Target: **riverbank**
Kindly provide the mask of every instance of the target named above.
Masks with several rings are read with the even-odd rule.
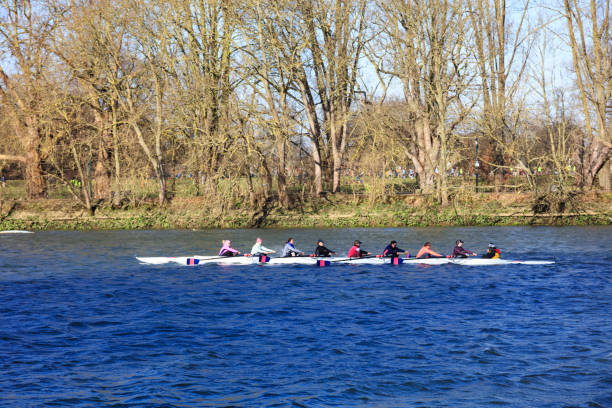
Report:
[[[28,201],[2,201],[0,208],[0,230],[21,229],[36,230],[147,229],[267,228],[335,228],[358,227],[488,226],[511,225],[609,225],[612,217],[612,193],[590,193],[575,200],[561,211],[557,208],[534,213],[533,196],[526,194],[481,193],[468,198],[454,200],[447,206],[434,205],[425,196],[413,195],[388,198],[383,202],[370,202],[357,196],[345,195],[331,196],[301,204],[289,210],[273,206],[256,211],[238,208],[227,209],[209,206],[204,197],[176,198],[163,208],[150,204],[144,204],[134,208],[116,209],[102,207],[92,216],[72,200],[64,199],[52,199]]]

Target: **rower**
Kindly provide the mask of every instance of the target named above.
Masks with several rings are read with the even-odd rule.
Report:
[[[388,246],[387,246],[383,252],[383,256],[386,257],[398,257],[400,253],[401,254],[406,253],[406,251],[398,247],[397,246],[397,241],[393,240],[392,240]]]
[[[239,251],[234,249],[230,247],[231,241],[229,240],[223,240],[222,243],[223,245],[218,255],[221,256],[225,256],[230,257],[239,255],[240,253]]]
[[[324,242],[321,240],[317,240],[317,245],[314,251],[314,256],[319,257],[328,257],[332,254],[336,255],[336,252],[330,250],[324,246]]]
[[[251,250],[251,255],[254,256],[266,255],[271,254],[277,252],[262,245],[262,240],[259,236],[256,240],[256,242],[253,246]]]
[[[360,248],[361,242],[362,241],[356,240],[355,240],[353,245],[350,249],[348,253],[348,257],[351,258],[360,258],[369,254],[369,252],[364,250]]]
[[[489,242],[488,246],[487,251],[482,257],[486,259],[499,259],[501,254],[500,250],[495,247],[495,244]]]
[[[463,247],[463,242],[462,240],[458,240],[457,239],[455,248],[453,250],[452,257],[455,258],[466,258],[469,256],[476,256],[477,254],[464,248]]]
[[[305,253],[299,250],[294,247],[294,242],[293,238],[289,238],[285,245],[284,249],[283,250],[282,257],[284,257],[303,256]]]
[[[436,252],[431,249],[431,244],[430,242],[426,242],[416,255],[416,258],[440,258],[444,257],[443,255]]]

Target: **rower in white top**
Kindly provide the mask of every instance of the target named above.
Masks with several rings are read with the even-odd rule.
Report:
[[[256,242],[253,246],[251,250],[251,256],[258,256],[271,254],[277,252],[273,250],[266,247],[262,245],[262,240],[259,236],[256,240]]]

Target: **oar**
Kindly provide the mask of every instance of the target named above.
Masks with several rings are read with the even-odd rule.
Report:
[[[214,260],[227,259],[232,257],[224,256],[194,256],[193,257],[189,257],[186,261],[187,265],[198,265],[201,260],[207,261]],[[245,257],[248,254],[244,254]],[[201,259],[197,258],[199,257],[203,259]]]
[[[186,264],[192,266],[198,265],[199,264],[201,259],[197,258],[198,257],[191,257],[186,259]],[[219,256],[217,257],[203,257],[201,258],[205,258],[201,260],[209,261],[207,260],[215,260],[224,258],[228,258]]]
[[[343,262],[348,261],[361,259],[372,258],[381,257],[381,255],[365,255],[367,256],[360,257],[344,258],[346,259],[332,260],[328,262]]]
[[[316,265],[320,267],[329,266],[333,261],[333,263],[344,262],[350,261],[358,259],[371,258],[378,257],[381,255],[365,255],[367,256],[341,259],[330,260],[326,260],[325,257],[317,257],[316,261]]]
[[[399,265],[403,263],[405,259],[409,259],[410,257],[408,252],[404,251],[400,252],[397,253],[399,254],[406,254],[406,257],[394,256],[386,256],[382,255],[381,257],[384,258],[388,258],[389,260],[389,264],[395,265]]]
[[[307,256],[315,258],[326,258],[326,256],[322,256],[314,254],[308,254],[310,255],[305,255],[303,256]],[[337,251],[334,251],[330,250],[330,253],[335,254],[337,254]]]

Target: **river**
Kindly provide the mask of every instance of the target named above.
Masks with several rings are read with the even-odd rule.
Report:
[[[0,234],[0,406],[13,407],[321,407],[344,406],[400,407],[612,407],[612,227],[487,227],[482,228],[172,231],[45,232],[24,235]],[[291,235],[299,248],[311,253],[316,239],[324,239],[327,246],[345,255],[353,240],[360,239],[367,250],[379,253],[392,238],[414,254],[424,241],[432,241],[434,250],[449,253],[456,239],[464,239],[466,248],[481,253],[492,240],[507,259],[555,260],[555,265],[462,266],[376,265],[293,266],[139,265],[134,256],[215,255],[224,237],[246,253],[258,235],[266,246],[279,250]]]

